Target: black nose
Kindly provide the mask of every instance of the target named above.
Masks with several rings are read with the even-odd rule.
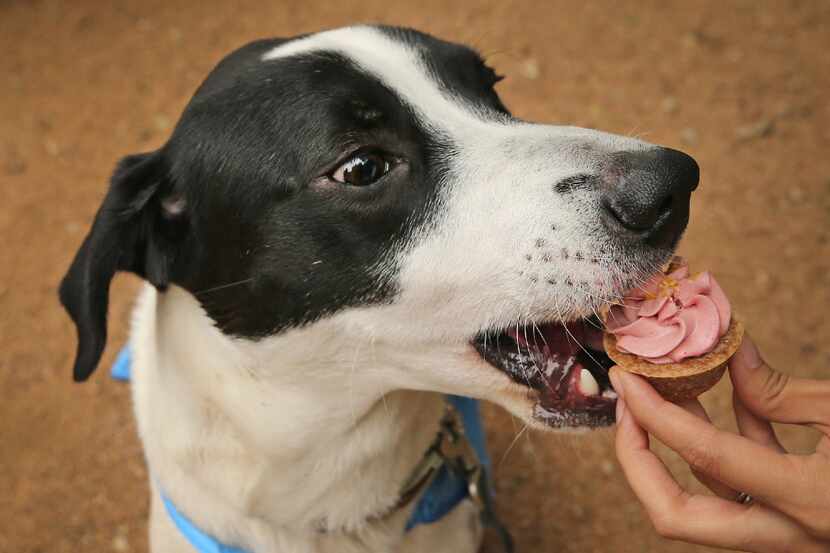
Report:
[[[650,150],[633,152],[622,152],[614,156],[614,163],[603,173],[603,194],[604,220],[614,231],[638,237],[655,246],[674,245],[682,234],[688,221],[690,195],[697,187],[699,180],[699,168],[695,160],[683,152],[666,148],[655,148]]]

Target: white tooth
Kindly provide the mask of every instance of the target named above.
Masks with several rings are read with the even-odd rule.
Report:
[[[599,386],[596,380],[588,369],[581,369],[579,384],[579,390],[586,396],[593,396],[599,394]]]
[[[560,369],[560,364],[552,359],[547,359],[545,369],[545,374],[546,378],[551,378],[554,372]]]
[[[618,395],[614,390],[610,389],[607,389],[602,392],[602,397],[608,399],[618,399]]]

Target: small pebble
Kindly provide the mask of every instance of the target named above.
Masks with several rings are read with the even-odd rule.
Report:
[[[699,140],[699,134],[694,128],[688,127],[681,130],[680,138],[682,142],[688,145],[696,145]]]
[[[741,61],[744,57],[743,51],[736,49],[730,49],[726,54],[726,58],[729,62],[736,63]]]
[[[127,526],[123,525],[119,525],[116,529],[116,533],[112,540],[112,549],[118,553],[124,553],[130,549],[129,544],[128,537],[127,539],[128,530]]]
[[[673,96],[666,96],[661,102],[661,108],[663,112],[668,113],[672,113],[676,112],[679,106],[678,100]]]
[[[765,288],[770,284],[771,278],[768,272],[761,270],[755,272],[754,280],[757,285],[761,288]]]
[[[790,200],[796,203],[799,203],[804,200],[805,195],[804,190],[799,186],[795,185],[791,185],[787,190],[787,194]]]
[[[162,114],[156,114],[153,119],[154,125],[158,131],[164,131],[170,128],[171,124],[170,119],[166,115]]]
[[[755,123],[739,127],[735,131],[736,138],[742,141],[746,141],[769,136],[774,131],[774,125],[772,119],[762,119]]]
[[[43,143],[47,153],[52,156],[56,156],[60,153],[60,149],[57,143],[52,140],[47,140]]]
[[[537,60],[533,58],[528,58],[522,63],[521,70],[522,75],[527,78],[531,80],[536,80],[540,75],[540,68]]]
[[[600,465],[600,470],[604,475],[609,476],[613,474],[615,470],[614,464],[608,460],[603,460]]]

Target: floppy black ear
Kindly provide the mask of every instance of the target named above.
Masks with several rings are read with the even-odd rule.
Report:
[[[170,227],[173,219],[183,217],[183,211],[178,203],[173,215],[162,207],[163,197],[172,193],[160,153],[154,152],[125,157],[118,165],[112,177],[109,189],[96,215],[91,229],[76,255],[60,286],[59,297],[77,327],[78,347],[73,370],[74,381],[84,381],[92,374],[99,362],[106,343],[107,329],[107,313],[110,283],[116,271],[129,271],[138,274],[162,290],[167,286],[175,248]]]

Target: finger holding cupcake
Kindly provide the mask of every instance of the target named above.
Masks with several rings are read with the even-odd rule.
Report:
[[[715,547],[762,553],[791,551],[801,553],[830,552],[830,380],[796,379],[777,372],[764,362],[717,282],[708,272],[692,274],[684,261],[676,259],[665,273],[657,275],[606,313],[605,349],[617,364],[609,374],[618,395],[616,449],[624,474],[660,536]],[[728,367],[734,389],[733,402],[739,433],[735,434],[714,427],[696,397],[716,384]],[[650,436],[658,439],[688,462],[695,476],[715,494],[697,495],[684,490],[649,447]],[[814,454],[801,456],[788,453],[778,440],[770,422],[810,425],[824,434]]]

